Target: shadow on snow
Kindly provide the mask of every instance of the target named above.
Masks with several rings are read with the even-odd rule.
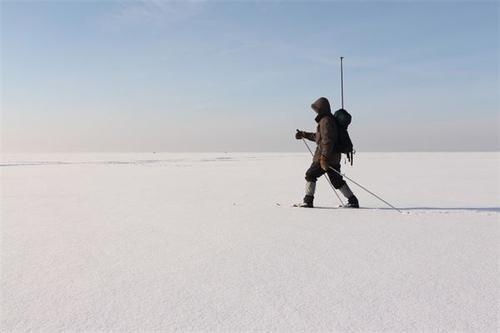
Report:
[[[495,212],[500,213],[500,207],[429,207],[397,207],[402,211],[424,211],[447,212],[466,211],[473,212]],[[358,209],[365,210],[384,210],[382,211],[390,210],[395,210],[388,207],[361,207]],[[341,207],[336,207],[316,206],[315,209],[345,209]],[[348,208],[344,208],[347,210]]]

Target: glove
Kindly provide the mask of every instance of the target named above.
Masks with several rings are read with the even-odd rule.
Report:
[[[325,170],[323,171],[328,171],[329,169],[328,160],[327,162],[327,157],[323,155],[321,155],[319,160],[321,169]]]
[[[304,138],[304,132],[302,131],[297,130],[296,135],[295,133],[295,137],[298,141],[299,140]]]

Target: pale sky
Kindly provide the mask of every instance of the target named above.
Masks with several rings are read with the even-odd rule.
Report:
[[[73,2],[57,1],[21,2],[1,1],[1,151],[9,152],[287,151],[304,151],[304,145],[293,138],[296,129],[315,130],[314,115],[309,106],[319,96],[329,97],[335,109],[340,105],[339,55],[345,57],[345,106],[353,117],[350,133],[357,151],[439,151],[500,150],[499,61],[500,57],[499,2],[316,2],[260,1],[238,2],[89,1]]]

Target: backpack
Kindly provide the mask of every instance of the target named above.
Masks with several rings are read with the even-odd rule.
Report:
[[[351,122],[352,116],[344,109],[339,109],[334,113],[333,117],[337,125],[338,131],[338,138],[337,143],[334,147],[334,151],[339,153],[343,153],[347,155],[347,158],[352,166],[353,162],[353,156],[354,152],[353,145],[348,132],[347,129]]]

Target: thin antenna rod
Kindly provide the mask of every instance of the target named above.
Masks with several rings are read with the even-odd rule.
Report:
[[[341,69],[341,98],[342,110],[344,107],[344,103],[343,80],[343,58],[345,57],[340,57]]]

